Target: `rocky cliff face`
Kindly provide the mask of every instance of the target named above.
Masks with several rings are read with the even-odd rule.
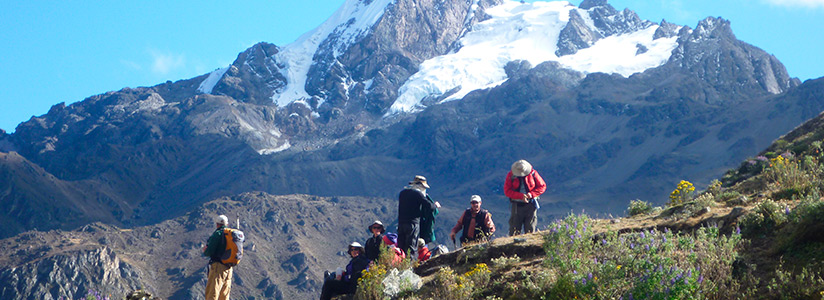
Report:
[[[14,268],[3,268],[0,273],[0,297],[10,299],[84,299],[90,292],[96,292],[102,296],[113,295],[112,299],[125,295],[125,291],[131,291],[141,288],[144,280],[139,270],[131,265],[119,259],[112,249],[105,247],[90,250],[68,251],[57,254],[49,253],[51,246],[45,242],[40,248],[19,251],[26,251],[27,258],[31,262]],[[21,235],[21,239],[37,238],[38,234]],[[74,242],[67,239],[67,243]]]

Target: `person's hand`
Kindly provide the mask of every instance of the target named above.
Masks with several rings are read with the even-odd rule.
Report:
[[[436,201],[434,204],[435,204],[436,208],[441,208],[441,204],[440,203]]]
[[[451,240],[455,240],[455,235],[457,235],[453,232],[451,232],[450,235],[449,234]]]
[[[524,194],[523,201],[527,203],[529,203],[529,199],[528,194]]]

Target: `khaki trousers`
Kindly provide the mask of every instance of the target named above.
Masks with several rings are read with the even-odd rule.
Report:
[[[210,263],[205,295],[206,300],[229,300],[230,295],[233,271],[231,267],[218,262]]]

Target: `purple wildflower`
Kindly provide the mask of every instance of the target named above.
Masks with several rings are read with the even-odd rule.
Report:
[[[667,242],[667,238],[666,237],[662,237],[663,243],[666,243]]]
[[[689,284],[688,279],[690,278],[685,277],[684,280],[684,284]]]
[[[582,280],[582,285],[586,285],[587,281],[585,278],[583,279]]]
[[[650,250],[650,246],[649,245],[645,245],[645,250],[648,251]]]
[[[640,238],[643,239],[645,238],[645,233],[644,232],[640,232]]]
[[[590,272],[587,277],[591,280],[593,279],[593,274]]]
[[[767,157],[763,156],[757,156],[755,159],[759,161],[766,161],[768,160]]]
[[[607,241],[604,239],[603,238],[601,242],[602,244],[603,245],[607,245]]]
[[[573,274],[576,274],[577,276],[577,271],[575,270],[573,270]]]
[[[757,162],[754,160],[749,160],[746,162],[750,165],[755,165]]]
[[[736,226],[736,228],[735,233],[739,235],[741,234],[741,230],[740,227]]]
[[[789,215],[791,212],[790,208],[787,206],[785,206],[785,215]]]
[[[700,275],[697,281],[698,284],[701,284],[702,283],[704,279],[703,275]]]
[[[578,280],[576,280],[578,279],[574,280],[574,284],[577,285],[578,285]]]
[[[634,243],[630,243],[630,247],[629,245],[630,249],[634,249],[634,245],[635,247]]]

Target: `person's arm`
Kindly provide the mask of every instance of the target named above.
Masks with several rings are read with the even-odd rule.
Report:
[[[511,199],[524,199],[524,194],[514,190],[512,182],[513,182],[512,177],[513,175],[511,171],[507,173],[507,174],[504,185],[504,192],[507,197]]]
[[[495,232],[496,229],[491,217],[491,213],[487,212],[486,216],[485,217],[485,223],[487,227],[488,229],[489,227],[489,232],[490,234]]]
[[[215,252],[216,251],[220,241],[220,238],[222,238],[222,235],[220,231],[216,230],[210,237],[207,242],[207,244],[206,248],[203,252],[203,256],[207,257],[211,257]]]
[[[449,237],[450,235],[450,239],[454,241],[456,233],[463,228],[463,220],[465,216],[466,212],[467,211],[465,211],[458,220],[456,225],[454,226],[450,232]]]
[[[465,216],[466,212],[467,211],[465,211],[458,220],[456,225],[452,228],[451,233],[451,235],[453,235],[463,228],[463,220]]]
[[[543,194],[546,190],[546,184],[542,177],[539,175],[537,171],[533,170],[532,174],[535,185],[533,188],[530,192],[530,198],[534,198],[539,196]]]

